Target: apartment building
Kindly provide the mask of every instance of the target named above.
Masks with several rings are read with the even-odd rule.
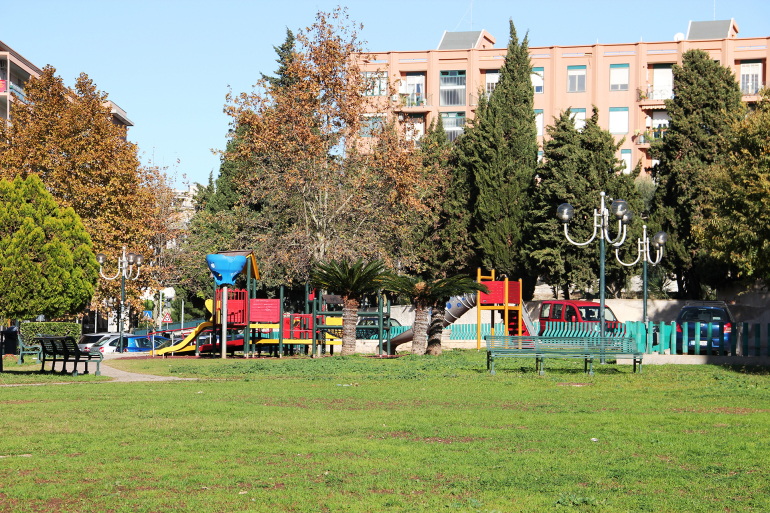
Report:
[[[39,78],[43,71],[6,44],[0,40],[0,117],[6,120],[10,119],[11,103],[15,101],[25,102],[25,96],[24,85],[30,77]],[[111,118],[113,123],[126,129],[134,125],[128,117],[125,111],[112,101],[108,100],[108,105],[111,111]]]
[[[533,70],[534,102],[539,142],[542,150],[544,127],[552,123],[553,118],[570,108],[578,128],[591,113],[592,104],[598,106],[601,126],[611,132],[618,141],[625,139],[617,156],[625,162],[628,173],[640,159],[646,168],[654,164],[648,154],[651,139],[664,136],[669,120],[664,101],[673,97],[673,64],[681,64],[684,51],[697,48],[707,51],[715,61],[731,68],[740,84],[744,101],[751,103],[758,100],[757,92],[768,80],[769,37],[753,38],[738,38],[738,24],[732,20],[689,23],[687,34],[677,34],[672,41],[572,46],[529,47]],[[445,32],[437,49],[412,52],[386,52],[359,56],[362,69],[371,77],[374,85],[369,94],[382,97],[369,117],[372,123],[378,122],[390,109],[414,123],[414,137],[419,138],[431,121],[440,115],[450,140],[462,134],[466,120],[473,118],[480,94],[493,94],[506,53],[507,42],[495,49],[495,38],[485,30],[469,32]],[[386,79],[396,87],[400,94],[387,98]]]

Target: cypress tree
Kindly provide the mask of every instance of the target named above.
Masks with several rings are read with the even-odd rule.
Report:
[[[557,205],[567,202],[575,208],[574,220],[569,227],[570,238],[578,242],[588,241],[593,232],[593,211],[599,208],[600,192],[606,191],[607,207],[615,199],[625,199],[637,215],[642,211],[643,203],[633,183],[634,174],[621,173],[621,163],[616,156],[623,141],[617,142],[609,132],[600,128],[598,110],[594,107],[592,115],[581,132],[576,129],[569,109],[561,114],[552,125],[546,128],[548,138],[545,143],[543,161],[538,170],[539,183],[534,187],[531,234],[527,245],[531,259],[531,264],[555,291],[561,290],[565,297],[569,297],[569,286],[583,290],[587,295],[589,290],[596,294],[599,275],[599,243],[595,242],[586,247],[576,247],[566,240],[561,222],[555,216]],[[613,295],[617,295],[637,269],[623,267],[615,261],[614,247],[607,245],[605,279]],[[641,220],[636,216],[628,231],[626,241],[620,254],[629,263],[635,258],[636,239],[641,235]],[[617,236],[617,225],[613,217],[610,226],[610,236]],[[630,247],[634,257],[629,257],[627,252]]]
[[[523,245],[526,239],[530,192],[535,174],[538,148],[534,104],[534,91],[531,80],[532,67],[529,59],[527,35],[520,44],[512,20],[510,26],[510,39],[505,63],[500,71],[500,78],[495,90],[488,100],[481,94],[475,118],[457,146],[457,160],[470,179],[470,190],[472,213],[472,231],[482,265],[488,269],[492,268],[513,278],[527,278],[525,297],[534,291],[535,277],[528,277],[527,258]]]
[[[272,87],[286,87],[296,82],[297,79],[288,74],[289,67],[294,58],[295,48],[295,37],[291,30],[286,27],[286,38],[283,44],[279,47],[273,46],[278,57],[276,61],[279,65],[277,72],[277,77],[272,77],[261,74],[262,78]]]
[[[99,267],[93,252],[92,242],[79,217],[71,207],[60,208],[37,175],[32,174],[25,180],[18,176],[11,182],[0,179],[0,231],[3,235],[0,243],[0,317],[28,319],[40,314],[55,318],[79,312],[88,306],[94,293]]]
[[[689,50],[683,54],[683,65],[673,65],[674,85],[674,98],[665,101],[671,122],[662,141],[655,141],[650,154],[661,162],[653,170],[653,176],[658,182],[652,215],[669,235],[666,250],[665,265],[676,274],[681,298],[700,299],[704,294],[704,285],[718,286],[727,276],[727,268],[710,257],[696,241],[693,227],[702,216],[701,210],[707,199],[707,170],[709,166],[721,163],[729,149],[731,125],[743,116],[740,87],[729,69],[718,64],[704,50]]]

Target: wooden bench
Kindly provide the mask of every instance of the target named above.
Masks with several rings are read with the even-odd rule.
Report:
[[[589,375],[593,375],[593,358],[633,359],[635,373],[639,364],[639,373],[641,373],[643,352],[638,350],[636,342],[632,337],[589,337],[559,338],[524,336],[486,336],[487,352],[487,368],[491,374],[495,375],[494,364],[495,358],[515,357],[520,358],[534,358],[540,375],[544,375],[544,359],[549,358],[580,359],[584,360],[584,369]]]
[[[98,348],[92,348],[88,353],[80,350],[75,339],[70,336],[38,336],[33,340],[42,347],[41,368],[40,373],[45,372],[44,366],[47,359],[51,359],[51,372],[53,372],[58,357],[62,363],[61,375],[69,372],[66,369],[68,362],[73,362],[74,366],[71,373],[75,378],[78,374],[77,365],[82,360],[85,364],[85,372],[82,374],[89,374],[88,365],[89,361],[96,361],[97,366],[95,375],[101,375],[100,368],[100,364],[103,359],[103,355]]]

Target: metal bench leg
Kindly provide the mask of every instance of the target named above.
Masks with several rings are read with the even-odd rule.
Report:
[[[97,366],[95,374],[96,376],[100,376],[101,375],[100,368],[100,360],[97,360],[96,363]]]
[[[593,376],[594,375],[593,366],[593,358],[590,358],[590,361],[589,376]]]
[[[492,356],[491,361],[491,368],[490,373],[491,375],[495,375],[494,363],[494,359]]]
[[[539,375],[543,376],[545,374],[544,369],[544,359],[542,356],[540,359],[540,366]]]

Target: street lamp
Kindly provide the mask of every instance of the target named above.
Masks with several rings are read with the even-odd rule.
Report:
[[[644,323],[648,323],[647,306],[648,291],[647,284],[647,266],[648,262],[654,266],[660,263],[663,255],[663,249],[668,237],[666,233],[662,231],[657,232],[650,240],[647,236],[647,226],[643,225],[643,238],[638,240],[638,255],[635,261],[627,264],[620,259],[618,249],[615,250],[616,258],[621,265],[628,267],[636,265],[641,258],[643,261],[643,299],[644,303],[643,312]],[[656,252],[655,260],[651,258],[650,245],[654,248]]]
[[[577,246],[587,246],[599,235],[600,249],[600,335],[604,336],[606,327],[605,322],[605,241],[616,247],[621,246],[625,241],[627,230],[627,226],[633,218],[633,214],[627,202],[615,199],[608,210],[605,205],[605,192],[602,190],[600,207],[598,211],[594,208],[593,234],[589,240],[581,243],[573,241],[570,237],[568,231],[568,225],[574,215],[574,208],[568,203],[561,204],[557,209],[556,217],[564,224],[564,235],[570,243]],[[610,212],[618,221],[618,234],[613,240],[609,234],[609,224]]]
[[[115,276],[109,277],[104,275],[102,267],[106,262],[107,258],[103,253],[99,253],[96,257],[100,267],[100,275],[107,280],[115,280],[119,275],[121,278],[121,298],[120,307],[118,310],[118,324],[120,333],[118,351],[123,352],[123,336],[122,313],[125,302],[125,279],[135,280],[139,277],[140,267],[143,262],[143,255],[131,253],[126,254],[126,249],[124,246],[122,257],[118,259],[118,271]],[[136,267],[136,275],[132,277],[134,264]]]

